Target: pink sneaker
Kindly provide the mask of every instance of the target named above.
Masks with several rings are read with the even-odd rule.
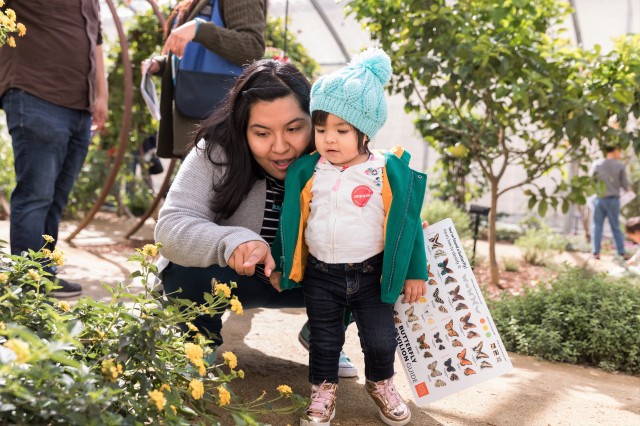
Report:
[[[379,408],[379,417],[386,425],[399,426],[405,425],[411,420],[411,412],[409,408],[397,391],[393,383],[393,378],[375,382],[366,379],[365,385],[365,389],[368,395]]]
[[[300,420],[300,426],[330,426],[330,422],[335,416],[335,410],[336,394],[338,385],[334,383],[328,383],[324,382],[319,385],[312,385],[311,390],[311,403],[307,408],[304,415]]]

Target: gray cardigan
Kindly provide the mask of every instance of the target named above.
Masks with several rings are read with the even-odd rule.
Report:
[[[160,250],[162,257],[157,264],[161,272],[170,261],[184,267],[207,267],[211,265],[227,266],[227,262],[233,252],[240,244],[255,240],[267,242],[259,235],[263,222],[266,198],[266,180],[258,180],[231,218],[214,222],[215,215],[211,208],[211,201],[215,194],[212,187],[213,182],[219,182],[228,168],[215,166],[201,149],[194,149],[186,157],[168,193],[159,215],[154,234],[156,242],[163,244]],[[213,150],[213,157],[221,160],[225,157],[222,149],[218,147]],[[230,171],[230,173],[247,173],[245,170]],[[202,139],[198,144],[199,148],[205,147]]]

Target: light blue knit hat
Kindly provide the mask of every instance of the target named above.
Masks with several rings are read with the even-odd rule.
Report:
[[[320,110],[336,115],[355,127],[372,139],[384,124],[387,117],[387,107],[384,95],[383,85],[390,80],[392,73],[390,58],[384,51],[378,48],[369,48],[353,58],[347,66],[325,76],[320,77],[314,84],[311,90],[310,111]]]

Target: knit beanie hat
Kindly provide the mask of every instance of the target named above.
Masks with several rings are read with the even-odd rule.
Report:
[[[356,128],[372,139],[384,124],[387,117],[387,107],[384,95],[383,85],[390,80],[392,73],[390,58],[383,50],[376,48],[370,48],[355,56],[347,66],[325,76],[320,77],[314,84],[311,90],[310,111],[320,110],[336,115]]]

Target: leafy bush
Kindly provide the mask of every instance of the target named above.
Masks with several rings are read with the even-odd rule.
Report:
[[[520,268],[520,266],[517,259],[513,258],[508,258],[504,257],[502,259],[504,270],[508,272],[518,272]]]
[[[431,224],[433,224],[447,218],[451,218],[461,240],[467,239],[471,237],[470,219],[468,213],[456,206],[453,202],[435,199],[425,202],[425,203],[421,212],[421,219],[427,221]]]
[[[508,350],[554,361],[594,365],[609,370],[615,370],[640,375],[640,288],[631,281],[592,273],[579,268],[565,270],[549,287],[526,290],[522,296],[506,296],[501,300],[491,302],[493,318]]]
[[[231,416],[237,424],[258,424],[252,416],[261,412],[290,413],[304,406],[306,400],[294,394],[287,385],[278,386],[278,395],[270,400],[264,396],[245,404],[238,403],[231,390],[231,381],[244,377],[243,370],[236,370],[238,358],[231,352],[222,353],[223,363],[217,364],[207,338],[197,333],[190,341],[181,330],[180,323],[195,329],[190,323],[200,314],[221,312],[228,308],[238,314],[242,314],[242,306],[236,298],[230,296],[231,288],[225,284],[214,283],[211,294],[205,294],[206,304],[198,305],[179,299],[170,303],[157,294],[133,294],[127,286],[108,287],[112,295],[108,303],[82,297],[74,306],[46,295],[54,286],[41,264],[63,264],[62,252],[45,250],[29,253],[28,257],[0,254],[0,410],[0,424],[69,424],[78,425],[153,424],[176,425],[217,423],[222,416]],[[157,270],[151,262],[158,246],[148,245],[129,259],[141,263],[141,270],[133,273],[146,287],[149,277]]]
[[[539,229],[532,228],[526,231],[524,236],[518,238],[514,243],[522,250],[524,260],[530,264],[535,265],[543,265],[548,263],[552,251],[560,251],[565,249],[567,242],[564,236],[555,233],[545,226]]]

